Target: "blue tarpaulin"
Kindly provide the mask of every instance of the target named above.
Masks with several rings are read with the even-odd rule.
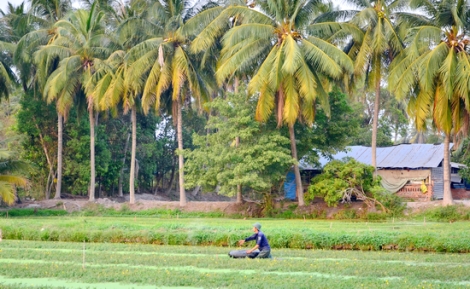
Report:
[[[296,197],[296,189],[295,176],[294,172],[291,171],[287,173],[286,178],[284,184],[285,198],[288,199],[294,200]]]

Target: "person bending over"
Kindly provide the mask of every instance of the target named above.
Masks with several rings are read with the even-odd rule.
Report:
[[[251,236],[243,240],[240,240],[239,243],[241,245],[249,241],[256,240],[256,244],[252,249],[248,250],[247,249],[247,254],[249,254],[248,258],[272,258],[271,255],[271,249],[268,241],[265,235],[261,230],[261,224],[256,222],[253,226],[253,231],[255,233]],[[259,249],[260,253],[256,255],[251,253],[258,249]]]

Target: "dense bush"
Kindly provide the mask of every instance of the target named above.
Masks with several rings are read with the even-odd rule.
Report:
[[[25,209],[11,209],[3,211],[0,211],[0,217],[19,217],[38,216],[57,216],[68,215],[67,211],[63,210],[38,209],[31,208],[27,208]]]
[[[316,197],[322,197],[329,206],[336,206],[340,200],[342,203],[351,202],[352,197],[363,201],[369,205],[379,205],[381,210],[393,215],[397,215],[402,213],[404,209],[400,199],[394,195],[386,191],[380,184],[380,176],[374,176],[375,168],[361,163],[351,158],[344,160],[335,160],[327,164],[323,169],[323,173],[313,178],[306,194],[306,200],[312,200]]]
[[[460,220],[470,220],[470,209],[463,206],[454,205],[456,206],[451,206],[439,207],[426,210],[415,215],[414,218],[424,218],[430,221],[443,221],[452,222]]]

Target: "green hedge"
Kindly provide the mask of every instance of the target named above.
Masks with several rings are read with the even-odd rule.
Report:
[[[274,248],[312,249],[368,250],[390,250],[409,251],[470,253],[470,242],[467,231],[457,231],[447,235],[437,232],[427,232],[407,233],[376,231],[354,233],[331,231],[333,232],[297,232],[293,230],[286,230],[269,234],[270,245]],[[112,243],[135,243],[169,245],[236,246],[237,241],[246,237],[246,233],[226,231],[198,230],[159,230],[155,231],[145,230],[128,230],[120,229],[90,230],[73,228],[51,229],[43,229],[7,226],[2,226],[4,239],[19,240],[46,241]]]

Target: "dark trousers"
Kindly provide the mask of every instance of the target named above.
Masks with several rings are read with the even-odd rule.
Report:
[[[272,258],[271,253],[270,255],[271,250],[269,249],[264,249],[266,250],[252,252],[252,253],[248,255],[248,257],[253,259],[256,258]]]

